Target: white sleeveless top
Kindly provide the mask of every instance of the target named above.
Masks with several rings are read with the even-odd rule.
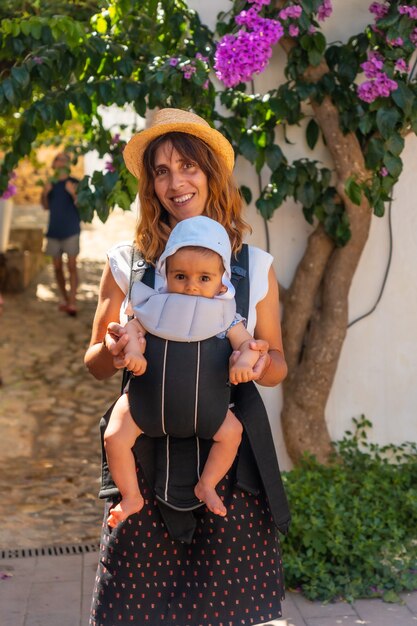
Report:
[[[264,299],[268,291],[268,273],[272,263],[273,259],[272,255],[259,248],[255,247],[249,245],[249,269],[250,293],[249,310],[247,324],[247,329],[249,333],[253,335],[256,324],[256,306],[260,301]],[[123,242],[116,245],[109,250],[107,254],[111,271],[116,283],[125,295],[120,314],[120,323],[124,324],[128,321],[126,311],[128,304],[128,295],[131,265],[131,242]],[[163,280],[159,273],[155,272],[155,288],[157,289],[163,286]]]

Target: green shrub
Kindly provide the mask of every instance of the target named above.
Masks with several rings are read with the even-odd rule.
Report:
[[[388,601],[397,601],[399,591],[417,589],[417,447],[415,443],[381,446],[367,442],[366,430],[373,425],[362,416],[358,421],[354,419],[355,432],[345,432],[345,437],[335,445],[337,454],[328,466],[320,465],[313,457],[305,457],[299,466],[283,474],[292,514],[292,522],[289,534],[283,541],[283,555],[287,588],[299,588],[308,599],[328,601],[338,598],[381,597]]]

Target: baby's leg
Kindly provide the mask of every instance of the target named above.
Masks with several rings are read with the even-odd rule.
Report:
[[[228,410],[224,421],[219,429],[213,437],[214,441],[199,481],[195,488],[195,495],[206,504],[210,511],[221,516],[225,516],[227,511],[222,501],[215,490],[216,486],[225,475],[232,465],[241,441],[243,428],[241,423],[230,410]]]
[[[119,398],[114,407],[107,427],[104,434],[104,442],[108,464],[113,479],[122,495],[122,499],[110,512],[107,522],[109,526],[114,527],[129,516],[141,510],[144,503],[138,484],[136,472],[136,464],[132,449],[137,438],[142,432],[137,426],[130,414],[127,394],[125,393]]]

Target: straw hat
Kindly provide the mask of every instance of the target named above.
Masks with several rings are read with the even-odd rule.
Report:
[[[228,140],[219,132],[213,128],[203,119],[194,113],[180,109],[166,108],[158,111],[155,115],[150,126],[132,137],[125,147],[123,154],[127,168],[136,178],[140,179],[143,167],[143,156],[146,149],[153,140],[169,132],[181,132],[190,134],[204,141],[225,164],[229,172],[232,172],[234,165],[234,151]]]

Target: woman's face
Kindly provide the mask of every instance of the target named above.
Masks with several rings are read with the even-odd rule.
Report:
[[[154,189],[159,201],[169,214],[169,222],[172,227],[184,219],[202,215],[205,209],[208,197],[208,182],[207,177],[198,164],[190,159],[184,159],[175,149],[170,142],[166,142],[157,149],[155,154],[154,177]]]

